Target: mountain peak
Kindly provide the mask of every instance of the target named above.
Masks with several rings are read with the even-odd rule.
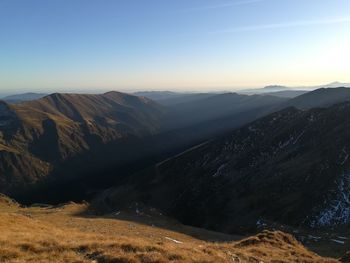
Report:
[[[333,88],[346,87],[350,87],[350,83],[346,83],[335,81],[321,87],[329,88]]]
[[[337,85],[342,84],[342,83],[338,81],[335,81],[328,84],[329,85]]]
[[[270,85],[263,88],[265,90],[275,91],[288,90],[289,88],[285,86],[277,85]]]

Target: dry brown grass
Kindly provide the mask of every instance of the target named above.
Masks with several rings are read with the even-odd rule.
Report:
[[[280,232],[267,232],[235,242],[225,243],[209,243],[179,232],[115,218],[88,218],[75,215],[84,210],[86,205],[71,204],[62,207],[50,208],[21,208],[12,203],[2,202],[0,206],[0,262],[123,262],[127,263],[142,262],[146,263],[179,262],[310,262],[337,262],[336,260],[324,259],[307,250],[291,236]],[[204,230],[203,235],[207,234]]]

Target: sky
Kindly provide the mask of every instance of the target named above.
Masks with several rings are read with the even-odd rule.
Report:
[[[230,90],[261,87],[274,84],[293,86],[319,85],[335,81],[350,82],[350,0],[58,0],[0,0],[0,92],[40,91],[117,90],[177,90],[182,91],[213,90]]]

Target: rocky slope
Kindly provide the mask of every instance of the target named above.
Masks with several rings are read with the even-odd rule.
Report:
[[[312,109],[307,111],[288,108],[260,119],[219,139],[207,142],[135,175],[126,185],[106,191],[95,203],[99,206],[104,205],[108,208],[121,207],[129,202],[141,202],[155,206],[170,215],[175,217],[184,223],[230,233],[253,229],[260,220],[269,220],[295,226],[326,227],[350,223],[350,186],[349,182],[350,154],[350,103],[344,103],[327,108]]]

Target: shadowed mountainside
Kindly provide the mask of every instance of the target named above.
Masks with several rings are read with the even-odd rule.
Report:
[[[350,194],[349,166],[350,140],[349,130],[350,102],[327,108],[304,111],[293,108],[289,108],[260,119],[219,139],[207,142],[134,175],[126,185],[106,191],[96,202],[96,206],[117,209],[131,202],[139,202],[156,207],[184,223],[224,232],[230,233],[243,229],[254,229],[258,221],[264,219],[294,225],[302,225],[312,227],[326,227],[350,223],[350,205],[348,201]]]
[[[322,88],[306,93],[294,98],[282,104],[282,107],[286,107],[293,106],[297,108],[304,109],[309,109],[317,107],[328,107],[337,103],[345,102],[346,101],[350,101],[350,88],[342,87],[336,88]]]

